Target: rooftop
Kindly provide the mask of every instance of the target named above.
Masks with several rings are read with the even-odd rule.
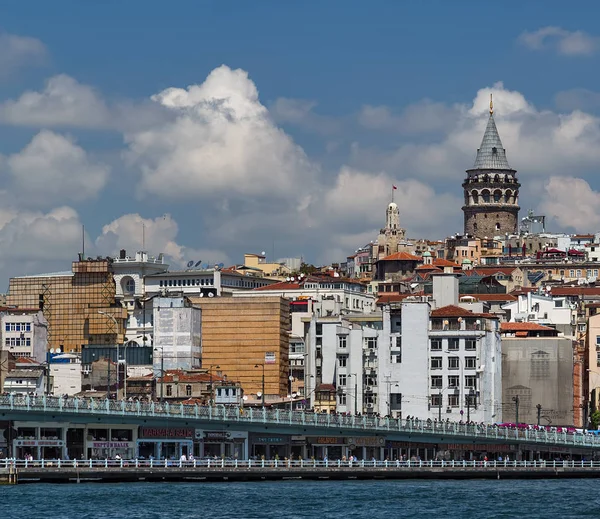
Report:
[[[500,326],[501,332],[536,331],[543,331],[552,332],[556,331],[555,329],[550,327],[541,325],[537,323],[531,322],[502,322]]]
[[[512,170],[506,158],[506,152],[502,144],[491,109],[488,121],[480,147],[477,152],[476,160],[472,169],[479,169]]]
[[[422,261],[422,258],[411,254],[406,252],[398,252],[384,258],[378,261],[414,261],[418,262]]]
[[[483,313],[475,313],[467,309],[454,305],[448,305],[431,311],[431,317],[438,317],[436,318],[445,317],[479,317],[493,319],[497,319],[497,317],[491,314]]]

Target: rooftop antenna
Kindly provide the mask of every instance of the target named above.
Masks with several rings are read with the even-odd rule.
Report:
[[[85,227],[82,223],[82,257],[85,257]]]
[[[142,218],[142,251],[146,250],[145,249],[145,223]]]
[[[490,93],[490,103],[489,108],[490,116],[493,115],[493,95],[494,94]]]

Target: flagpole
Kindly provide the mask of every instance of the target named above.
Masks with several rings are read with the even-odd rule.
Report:
[[[391,200],[393,204],[394,201],[394,188],[392,185],[391,192]]]

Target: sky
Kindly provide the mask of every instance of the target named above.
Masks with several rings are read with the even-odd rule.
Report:
[[[589,0],[570,5],[562,1],[493,3],[469,1],[376,2],[343,1],[116,1],[97,2],[26,0],[0,3],[0,288],[13,276],[68,270],[85,243],[85,256],[116,255],[121,248],[166,254],[172,269],[194,262],[241,264],[244,252],[267,253],[268,259],[299,257],[314,265],[340,261],[378,236],[394,184],[402,222],[410,238],[441,239],[462,230],[462,181],[479,147],[488,115],[489,94],[493,92],[495,119],[510,163],[522,183],[520,194],[521,217],[530,209],[547,217],[547,229],[558,232],[596,232],[600,226],[600,30],[597,26],[600,4]]]

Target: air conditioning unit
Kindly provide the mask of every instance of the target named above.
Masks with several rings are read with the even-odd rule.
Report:
[[[447,413],[452,413],[452,409],[449,405],[446,410]]]

